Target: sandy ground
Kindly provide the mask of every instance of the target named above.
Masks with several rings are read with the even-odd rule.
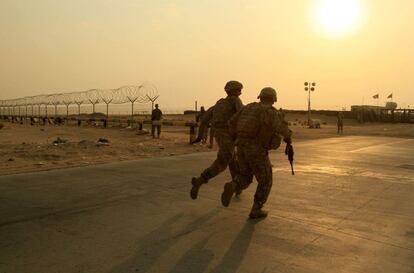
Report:
[[[164,126],[162,135],[160,139],[154,139],[149,135],[140,135],[136,129],[129,129],[116,127],[105,129],[88,126],[83,127],[71,126],[54,126],[50,125],[42,126],[34,126],[8,123],[3,123],[4,128],[0,129],[0,175],[72,167],[143,158],[171,156],[182,154],[211,151],[206,145],[189,145],[189,129],[185,127],[174,127]],[[406,124],[359,124],[352,120],[345,120],[344,135],[379,136],[386,136],[410,138],[414,138],[414,125]],[[316,116],[324,123],[321,129],[309,129],[299,125],[299,121],[306,119],[305,115],[291,115],[286,117],[291,124],[291,128],[294,133],[294,141],[323,138],[336,136],[335,117]],[[53,143],[58,137],[68,142],[57,145]],[[106,138],[110,143],[104,144],[98,143],[99,138]]]

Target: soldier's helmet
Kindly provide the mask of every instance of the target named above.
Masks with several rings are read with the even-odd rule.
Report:
[[[230,94],[228,93],[238,92],[242,90],[243,88],[243,84],[237,81],[232,81],[234,80],[227,82],[224,88],[227,93]]]
[[[277,101],[277,94],[275,90],[271,87],[266,87],[262,89],[258,97],[258,99],[263,98],[265,97],[270,98],[275,102]]]

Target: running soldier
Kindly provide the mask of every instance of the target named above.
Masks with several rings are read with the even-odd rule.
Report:
[[[234,180],[238,171],[234,156],[234,141],[229,132],[228,123],[229,119],[243,107],[243,105],[239,97],[243,86],[239,81],[228,81],[224,88],[228,96],[217,101],[215,105],[209,108],[204,115],[201,123],[198,138],[191,143],[200,142],[204,135],[204,130],[207,130],[209,122],[214,129],[216,141],[218,145],[218,151],[216,160],[212,164],[212,165],[203,171],[199,177],[192,177],[192,188],[190,192],[191,199],[197,199],[199,189],[202,184],[208,183],[208,181],[222,172],[229,166],[229,169],[232,177]]]
[[[262,89],[259,96],[260,102],[251,103],[247,105],[230,120],[229,125],[230,132],[236,139],[235,144],[237,147],[237,159],[239,171],[236,181],[232,181],[225,184],[223,193],[221,199],[223,206],[228,206],[234,193],[238,188],[245,189],[252,183],[254,176],[258,182],[258,184],[254,198],[254,203],[250,213],[250,218],[261,218],[267,216],[267,212],[262,209],[270,193],[272,185],[272,166],[267,152],[272,149],[276,149],[281,145],[282,136],[286,143],[291,144],[291,132],[288,127],[287,122],[283,120],[277,110],[271,106],[277,101],[276,91],[272,87],[267,87]]]

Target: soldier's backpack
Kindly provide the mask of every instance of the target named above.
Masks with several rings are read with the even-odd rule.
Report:
[[[262,146],[266,149],[269,150],[275,150],[280,147],[282,139],[282,138],[272,127],[272,123],[276,122],[280,122],[280,123],[284,122],[284,119],[276,109],[272,107],[272,108],[268,109],[266,113],[267,114],[265,119],[264,126],[261,127],[258,134],[259,134]]]
[[[260,126],[265,109],[258,103],[254,102],[249,104],[244,107],[239,117],[236,130],[239,137],[244,138],[254,139],[258,138],[258,134],[259,132]]]
[[[214,107],[211,123],[214,128],[227,128],[229,124],[227,124],[230,119],[236,112],[236,107],[234,103],[231,98],[232,97],[227,97],[221,99],[217,101]]]
[[[267,150],[276,149],[280,146],[282,138],[273,130],[272,125],[274,118],[277,118],[281,123],[279,115],[275,108],[265,108],[258,103],[252,103],[245,106],[240,115],[237,124],[237,136],[242,139],[249,139],[250,141],[254,141]]]

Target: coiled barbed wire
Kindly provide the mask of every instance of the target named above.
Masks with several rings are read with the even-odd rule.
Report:
[[[40,108],[42,106],[46,107],[52,105],[56,107],[62,105],[68,107],[71,105],[79,105],[89,104],[94,106],[100,103],[110,104],[139,103],[148,103],[150,99],[158,95],[157,89],[153,84],[146,82],[140,85],[128,85],[120,87],[116,89],[91,89],[86,91],[62,93],[43,95],[30,96],[22,98],[4,100],[0,100],[0,106],[1,110],[0,114],[9,113],[17,107],[20,111],[20,107],[31,107],[33,112],[34,107]]]

